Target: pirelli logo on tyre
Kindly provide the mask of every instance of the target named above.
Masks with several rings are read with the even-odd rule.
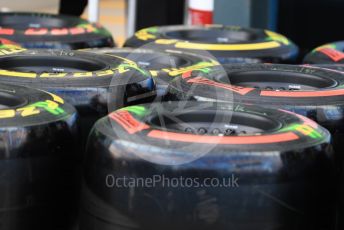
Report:
[[[210,61],[212,62],[201,62],[194,65],[182,68],[176,68],[166,69],[162,69],[163,71],[168,73],[169,76],[174,77],[184,73],[196,70],[205,71],[209,70],[208,68],[216,66],[220,65],[219,64],[219,63],[215,61]]]
[[[213,86],[227,90],[243,95],[245,95],[254,90],[254,88],[242,87],[229,84],[219,83],[208,79],[203,77],[196,77],[186,81],[191,84],[196,84]]]
[[[131,63],[126,63],[124,64],[120,64],[118,67],[106,70],[102,70],[91,72],[64,72],[54,73],[56,72],[41,73],[23,72],[0,69],[0,76],[11,77],[32,78],[58,78],[69,77],[78,78],[99,77],[105,77],[113,75],[117,73],[121,74],[127,72],[131,70],[136,70],[140,72],[145,75],[149,74],[147,73],[136,65],[137,64]],[[0,52],[2,51],[1,49]]]
[[[43,111],[49,112],[50,114],[55,115],[60,115],[65,113],[65,112],[60,106],[58,102],[51,100],[46,100],[44,101],[39,101],[21,108],[15,109],[10,109],[0,110],[0,119],[11,118],[13,118],[17,116],[26,117],[33,116],[39,114]]]
[[[95,25],[91,24],[81,24],[77,26],[70,28],[28,28],[23,31],[19,31],[26,35],[31,36],[52,35],[52,36],[73,35],[83,34],[92,33],[97,31],[97,27]],[[19,32],[12,28],[0,28],[0,36],[3,35],[13,35]]]

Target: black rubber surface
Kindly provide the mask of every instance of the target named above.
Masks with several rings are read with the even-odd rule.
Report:
[[[181,103],[150,104],[124,108],[98,121],[95,126],[89,140],[84,170],[84,181],[80,230],[135,229],[227,229],[294,229],[331,229],[334,224],[334,205],[335,191],[333,181],[335,175],[334,158],[329,144],[330,136],[327,131],[308,119],[291,113],[236,104],[222,104],[189,102],[180,107]],[[213,179],[214,184],[207,184],[207,178]],[[223,181],[230,178],[232,182],[224,185]],[[204,154],[198,156],[198,151],[207,150]],[[300,127],[308,129],[309,133],[304,133]],[[184,159],[188,162],[179,165]],[[234,132],[226,132],[230,128]],[[319,187],[320,182],[325,184]]]
[[[30,230],[39,229],[71,229],[76,223],[76,214],[78,208],[80,165],[80,161],[76,146],[77,129],[76,125],[77,117],[76,110],[70,105],[64,102],[60,97],[41,91],[19,86],[9,85],[0,83],[0,90],[0,198],[0,207],[1,229],[21,230],[26,229]]]
[[[12,12],[10,13],[0,13],[0,37],[6,38],[18,43],[27,48],[43,48],[66,49],[76,49],[102,47],[112,47],[115,45],[111,33],[103,27],[97,24],[93,24],[81,18],[72,16],[41,13]]]

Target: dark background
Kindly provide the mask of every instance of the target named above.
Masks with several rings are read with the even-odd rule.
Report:
[[[344,0],[279,0],[278,4],[277,31],[288,37],[301,47],[302,54],[322,44],[340,40],[344,40],[344,30],[341,25],[344,14]],[[157,25],[170,25],[183,23],[184,5],[184,0],[138,0],[137,25],[137,29]]]
[[[309,50],[323,44],[340,40],[344,40],[344,31],[341,25],[342,19],[344,12],[344,0],[280,0],[279,4],[277,27],[279,32],[285,35],[291,39],[303,49],[301,50]]]

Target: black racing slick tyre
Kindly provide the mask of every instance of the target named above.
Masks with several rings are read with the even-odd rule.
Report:
[[[330,64],[334,65],[339,64],[344,64],[344,41],[339,41],[341,42],[337,42],[324,45],[317,48],[305,56],[303,63],[308,64]]]
[[[223,68],[214,69],[208,73],[200,71],[191,71],[176,79],[171,83],[165,100],[193,100],[230,101],[267,106],[267,107],[282,108],[303,115],[312,119],[331,131],[334,135],[335,147],[339,154],[344,150],[344,146],[341,140],[344,136],[344,89],[343,91],[344,81],[343,74],[337,71],[310,66],[305,66],[273,64],[255,64],[251,65],[237,64],[232,65],[223,65]]]
[[[153,47],[159,47],[163,49],[173,49],[193,51],[205,50],[218,59],[219,62],[224,64],[229,63],[249,63],[272,62],[280,63],[281,62],[293,62],[296,58],[298,54],[298,47],[285,37],[272,31],[239,27],[235,26],[211,25],[205,26],[172,26],[154,27],[143,29],[135,33],[135,35],[127,40],[124,46],[129,47],[141,47],[148,43]]]
[[[77,116],[75,108],[65,102],[59,96],[42,91],[24,87],[4,84],[0,84],[0,163],[0,209],[1,229],[20,230],[24,229],[31,230],[37,229],[41,230],[52,229],[72,229],[76,222],[79,192],[78,179],[79,173],[76,166],[80,163],[75,150],[76,146],[76,124]]]
[[[147,102],[153,99],[156,93],[154,81],[149,73],[141,69],[134,63],[124,58],[76,51],[56,50],[23,50],[20,52],[16,52],[12,54],[0,55],[0,82],[22,85],[43,89],[58,95],[77,108],[81,119],[81,129],[82,136],[87,137],[89,130],[97,119],[107,114],[109,108],[113,110],[125,106],[143,102]]]
[[[160,229],[219,230],[235,229],[240,230],[267,229],[291,230],[312,229],[331,229],[334,219],[333,190],[335,170],[333,163],[333,155],[328,131],[307,118],[287,112],[236,104],[223,104],[191,102],[181,104],[172,102],[128,107],[115,112],[97,122],[90,137],[84,167],[84,182],[82,196],[80,230],[112,230],[119,229],[156,230]],[[324,187],[318,186],[320,181],[326,183]]]
[[[216,61],[207,57],[195,54],[189,52],[173,50],[163,50],[143,49],[121,48],[101,48],[99,49],[89,49],[84,51],[92,52],[100,54],[113,55],[122,57],[130,60],[135,62],[138,66],[150,72],[153,77],[155,78],[157,87],[157,93],[160,97],[166,93],[167,86],[174,77],[191,70],[201,69],[216,66],[220,64]]]
[[[102,47],[114,47],[114,42],[110,32],[100,25],[91,23],[78,17],[63,15],[59,15],[40,13],[10,12],[12,13],[0,13],[0,37],[6,38],[18,43],[27,48],[42,48],[65,49],[76,49]]]

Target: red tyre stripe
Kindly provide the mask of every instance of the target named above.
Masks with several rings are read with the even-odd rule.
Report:
[[[294,133],[292,132],[281,133],[279,134],[275,134],[260,136],[205,136],[190,134],[179,133],[169,132],[157,130],[153,130],[148,133],[148,137],[159,139],[177,141],[191,143],[216,144],[229,144],[233,145],[240,144],[266,144],[273,143],[286,142],[296,140],[300,138]]]
[[[15,31],[14,29],[6,28],[0,28],[0,35],[13,35]]]
[[[343,96],[344,94],[344,89],[338,89],[338,90],[310,91],[302,91],[298,92],[292,91],[294,92],[284,91],[272,91],[264,90],[266,91],[261,91],[260,95],[262,96],[275,97],[319,97],[338,96]]]
[[[149,128],[150,127],[146,124],[138,121],[127,111],[119,111],[109,115],[110,118],[114,120],[126,130],[129,134],[133,134],[135,133]]]
[[[330,58],[334,61],[337,62],[343,59],[344,59],[344,53],[331,48],[322,48],[324,49],[319,49],[318,51],[324,54]]]

